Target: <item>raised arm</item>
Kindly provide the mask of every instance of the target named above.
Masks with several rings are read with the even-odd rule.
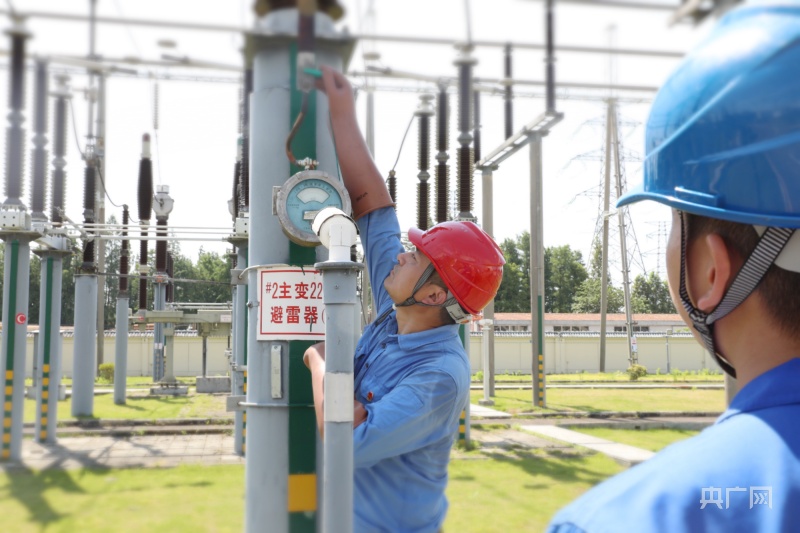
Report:
[[[355,220],[379,208],[394,205],[382,176],[375,165],[358,126],[355,111],[353,89],[344,75],[326,66],[321,66],[322,78],[316,86],[328,95],[332,128],[344,184],[350,196]]]

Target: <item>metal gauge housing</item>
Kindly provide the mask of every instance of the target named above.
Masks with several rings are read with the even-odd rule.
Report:
[[[316,246],[320,244],[320,240],[312,230],[311,225],[317,213],[325,207],[336,207],[349,214],[351,210],[351,205],[348,193],[341,182],[337,179],[320,170],[304,170],[291,177],[283,186],[275,188],[273,195],[273,211],[278,217],[284,232],[293,242],[303,246]]]

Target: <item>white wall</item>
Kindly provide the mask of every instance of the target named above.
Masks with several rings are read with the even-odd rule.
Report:
[[[175,337],[174,356],[174,371],[176,377],[193,377],[202,375],[202,337]],[[127,376],[152,376],[153,336],[130,336],[128,341]],[[225,354],[228,344],[227,337],[209,337],[207,345],[207,376],[228,375],[228,360]],[[63,338],[63,346],[62,377],[72,377],[74,346],[72,336]],[[115,336],[105,336],[104,362],[115,363]],[[27,374],[29,378],[32,374],[33,336],[28,336]]]
[[[575,335],[553,336],[547,335],[545,339],[545,369],[547,373],[598,372],[599,368],[600,345],[599,336],[581,336]],[[500,373],[520,372],[531,374],[534,347],[529,336],[505,336],[495,335],[495,372]],[[720,373],[718,365],[703,347],[691,336],[673,336],[669,337],[669,350],[670,368],[684,370],[700,370],[705,368]],[[667,368],[667,336],[637,336],[639,364],[644,365],[651,374],[658,368],[665,373]],[[608,336],[606,340],[606,372],[625,371],[628,367],[627,337],[623,336]],[[480,335],[473,335],[470,339],[470,360],[472,373],[483,369],[483,343]]]
[[[545,337],[545,368],[547,373],[597,372],[599,368],[599,336],[571,334],[561,336],[549,335]],[[533,346],[530,336],[513,336],[495,335],[495,369],[497,373],[531,373],[533,353]],[[719,368],[711,356],[693,337],[671,335],[668,340],[671,369],[690,370],[700,370],[704,368],[719,372]],[[202,337],[176,337],[174,352],[174,368],[176,376],[182,377],[202,375]],[[128,343],[127,376],[152,376],[152,359],[153,337],[131,336]],[[637,336],[639,363],[643,365],[653,374],[658,367],[665,373],[667,368],[667,336]],[[207,351],[207,376],[228,375],[228,360],[225,356],[227,337],[209,337]],[[627,358],[627,338],[623,336],[608,336],[606,342],[606,371],[625,371],[629,365]],[[473,373],[483,369],[482,360],[482,336],[470,335],[470,362]],[[73,337],[64,337],[63,342],[62,376],[71,377],[73,365]],[[105,340],[105,362],[115,362],[115,338],[109,335]],[[28,336],[27,376],[32,376],[33,336]]]

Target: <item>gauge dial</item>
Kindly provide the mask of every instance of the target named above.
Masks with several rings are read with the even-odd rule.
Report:
[[[315,170],[306,170],[298,173],[288,180],[280,190],[276,198],[276,211],[284,231],[294,242],[306,246],[314,246],[319,244],[319,240],[312,230],[311,225],[318,212],[326,207],[336,207],[350,213],[350,202],[346,191],[340,181],[321,171]]]

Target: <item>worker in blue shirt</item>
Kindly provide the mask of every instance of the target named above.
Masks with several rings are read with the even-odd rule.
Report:
[[[726,15],[702,44],[688,56],[657,94],[647,124],[643,186],[619,199],[618,207],[642,200],[654,200],[672,207],[673,225],[667,248],[668,278],[674,302],[693,333],[741,387],[723,416],[696,437],[670,446],[651,459],[599,485],[557,514],[550,523],[549,533],[640,532],[800,532],[800,322],[800,214],[800,4],[797,0],[746,5]]]
[[[356,121],[352,89],[343,75],[323,66],[321,88],[328,95],[332,126],[343,179],[353,204],[353,214],[358,223],[378,318],[366,327],[354,353],[354,528],[356,532],[439,532],[448,509],[445,494],[449,457],[458,429],[459,416],[469,400],[470,366],[457,328],[479,312],[494,298],[501,281],[504,261],[502,252],[492,238],[471,222],[443,222],[424,232],[412,227],[407,236],[416,249],[407,252],[401,244],[399,223],[388,190],[368,151]],[[323,410],[324,344],[316,344],[304,354],[311,373],[318,427],[323,432]]]

